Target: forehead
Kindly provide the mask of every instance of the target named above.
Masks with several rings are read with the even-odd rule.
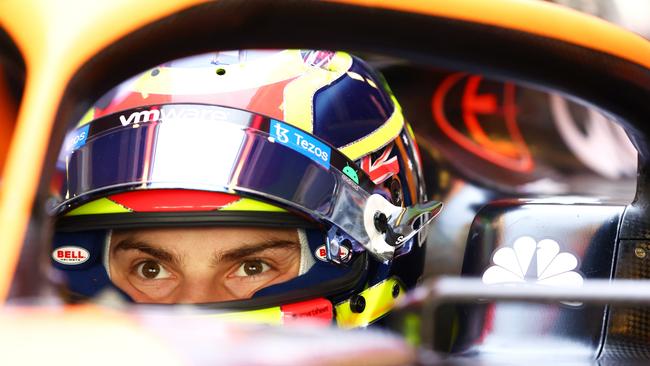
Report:
[[[298,241],[297,229],[273,228],[247,227],[186,227],[182,228],[153,228],[118,230],[114,230],[111,237],[111,244],[127,239],[168,246],[178,246],[188,244],[192,244],[193,247],[200,246],[212,246],[217,245],[221,247],[228,247],[236,245],[252,244],[274,240]]]

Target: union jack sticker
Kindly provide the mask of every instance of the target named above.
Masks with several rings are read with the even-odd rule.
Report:
[[[366,156],[361,159],[360,167],[368,174],[370,178],[375,184],[379,184],[385,181],[389,178],[399,173],[399,164],[397,156],[390,157],[394,144],[387,146],[379,157],[373,161],[371,155]]]

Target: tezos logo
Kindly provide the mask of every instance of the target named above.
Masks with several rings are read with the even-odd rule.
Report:
[[[52,253],[52,259],[59,263],[66,265],[76,265],[81,264],[85,262],[89,259],[90,255],[89,251],[84,248],[76,246],[64,246],[55,249]]]
[[[547,239],[536,242],[533,238],[525,236],[519,238],[514,242],[513,247],[504,247],[497,250],[492,257],[493,265],[484,272],[481,280],[486,284],[504,284],[533,283],[543,285],[562,287],[580,287],[583,283],[583,276],[575,270],[578,265],[578,260],[573,254],[566,252],[560,252],[560,246],[555,240]]]
[[[326,247],[327,246],[323,245],[319,247],[318,247],[314,253],[316,258],[322,261],[327,262],[327,252]],[[349,261],[351,257],[351,253],[350,249],[344,246],[340,246],[340,258],[341,262],[345,262]]]
[[[269,133],[272,138],[279,143],[307,157],[317,163],[329,170],[330,164],[331,148],[307,133],[282,122],[276,120],[272,120]]]

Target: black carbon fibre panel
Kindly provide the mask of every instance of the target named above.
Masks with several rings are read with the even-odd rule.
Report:
[[[618,364],[623,361],[650,363],[650,308],[636,307],[611,307],[604,345],[600,359],[606,364]],[[650,279],[650,241],[636,240],[620,240],[619,249],[615,279]]]
[[[556,247],[553,254],[574,258],[576,267],[565,267],[565,272],[574,271],[580,274],[580,280],[607,279],[613,275],[612,262],[616,256],[615,247],[617,231],[624,207],[618,206],[579,204],[547,204],[505,200],[491,203],[483,207],[476,216],[468,235],[462,275],[468,277],[483,278],[483,282],[491,284],[505,283],[516,284],[516,280],[503,280],[495,276],[485,277],[489,273],[503,273],[499,268],[518,274],[523,284],[543,283],[545,266],[538,259],[545,254],[550,240]],[[486,359],[516,357],[515,353],[537,360],[545,359],[549,362],[552,358],[583,362],[595,361],[600,351],[607,310],[604,305],[569,304],[565,303],[544,304],[504,303],[492,304],[479,303],[458,305],[451,311],[456,320],[451,327],[458,334],[452,336],[451,352],[455,354],[472,354]],[[535,249],[529,258],[524,255],[524,242],[523,238],[531,238]],[[564,277],[563,282],[551,286],[572,286],[570,277]],[[527,269],[508,264],[508,256]],[[437,324],[444,324],[442,318]]]
[[[642,159],[640,159],[638,168],[637,187],[635,200],[626,210],[619,234],[619,239],[628,239],[632,240],[641,239],[650,239],[650,216],[648,215],[650,203],[650,165],[642,165]]]

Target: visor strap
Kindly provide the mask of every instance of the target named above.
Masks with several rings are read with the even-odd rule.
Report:
[[[306,233],[304,229],[297,229],[299,240],[301,247],[301,254],[299,272],[298,276],[305,274],[315,264],[315,260],[311,252],[311,251]]]
[[[109,280],[113,280],[111,278],[110,263],[110,246],[112,234],[112,230],[107,230],[107,231],[104,248],[103,253],[103,264],[107,274]]]

